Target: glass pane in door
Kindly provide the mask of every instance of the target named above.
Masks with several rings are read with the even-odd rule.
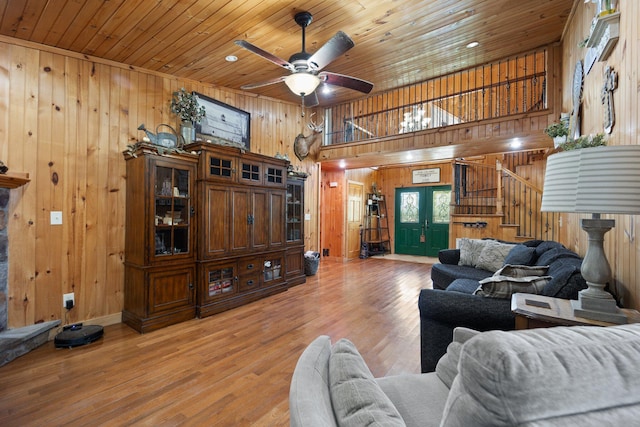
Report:
[[[401,192],[400,209],[400,223],[419,223],[419,212],[418,208],[419,204],[419,192]]]
[[[441,224],[449,223],[450,213],[451,190],[442,191],[444,190],[434,190],[432,199],[433,207],[433,222]]]

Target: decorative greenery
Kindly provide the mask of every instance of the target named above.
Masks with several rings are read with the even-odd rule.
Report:
[[[588,42],[589,42],[590,36],[587,36],[587,37],[577,43],[577,45],[579,48],[583,48],[587,46]]]
[[[601,133],[600,134],[581,136],[576,139],[571,139],[559,145],[559,147],[562,151],[566,151],[584,148],[588,148],[602,146],[606,145],[605,135]]]
[[[544,129],[544,132],[549,136],[553,138],[558,137],[564,136],[568,136],[569,132],[568,128],[566,127],[564,123],[560,122],[556,122],[548,126]]]
[[[189,93],[183,87],[178,91],[173,93],[173,97],[171,103],[171,111],[179,117],[181,121],[185,121],[193,123],[200,123],[206,112],[204,106],[198,106],[198,96],[194,93]]]

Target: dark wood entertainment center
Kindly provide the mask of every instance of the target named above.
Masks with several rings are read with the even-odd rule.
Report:
[[[135,150],[124,152],[127,165],[127,193],[125,255],[125,294],[123,322],[140,332],[146,332],[196,317],[204,317],[245,304],[305,282],[304,267],[304,179],[288,176],[288,161],[258,154],[245,152],[237,148],[207,143],[191,144],[181,151],[165,150],[151,144],[138,143]]]

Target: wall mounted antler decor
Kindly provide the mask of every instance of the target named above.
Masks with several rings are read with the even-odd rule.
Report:
[[[320,124],[316,124],[312,119],[307,125],[308,128],[312,130],[312,134],[308,136],[304,136],[301,132],[295,139],[293,149],[294,147],[294,152],[297,158],[302,161],[309,155],[309,151],[312,145],[319,139],[318,136],[322,133],[323,129],[323,123],[324,119],[321,119]]]

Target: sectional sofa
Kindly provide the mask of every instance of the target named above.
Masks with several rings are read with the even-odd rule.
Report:
[[[439,255],[440,262],[432,267],[433,289],[421,289],[418,303],[420,315],[421,353],[422,372],[432,372],[453,337],[453,329],[460,326],[482,331],[495,330],[511,330],[515,328],[515,317],[510,308],[510,292],[500,295],[491,295],[491,290],[500,291],[503,284],[510,291],[536,293],[547,296],[569,299],[577,299],[579,290],[588,287],[580,272],[582,261],[580,256],[557,242],[534,240],[518,244],[513,244],[486,239],[482,240],[463,239],[459,249],[442,250]],[[522,277],[512,279],[515,283],[502,283],[495,273],[505,269],[505,265],[513,267],[529,267],[530,272],[541,267],[536,276],[529,276],[531,281],[520,286]],[[482,280],[489,282],[484,289],[478,290]],[[494,287],[487,290],[487,285]]]

